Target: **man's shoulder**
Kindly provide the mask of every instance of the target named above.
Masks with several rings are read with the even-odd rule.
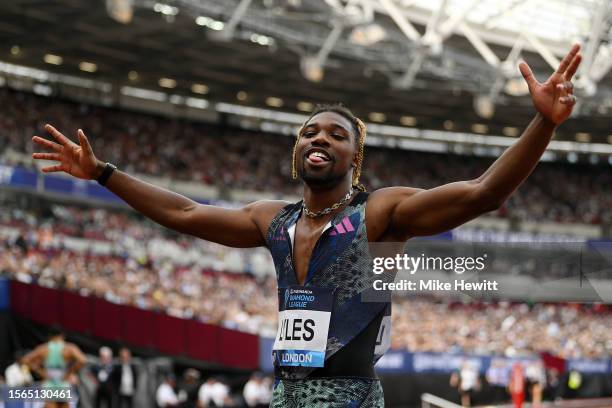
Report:
[[[390,187],[384,187],[376,190],[370,193],[368,197],[368,203],[375,202],[384,201],[388,203],[389,199],[398,198],[398,199],[407,197],[417,193],[424,190],[420,188],[399,186],[394,186]]]
[[[255,212],[262,213],[277,213],[283,208],[294,203],[286,200],[259,200],[249,204],[245,207]]]
[[[396,239],[396,237],[389,237],[389,227],[392,215],[398,204],[403,200],[423,190],[422,189],[410,187],[387,187],[376,190],[369,194],[367,199],[366,216],[366,220],[368,231],[368,240],[372,241],[376,241],[392,239]]]
[[[291,202],[283,200],[260,200],[251,203],[244,207],[246,211],[248,211],[254,221],[258,224],[264,226],[269,225],[273,218],[283,209],[293,204]]]

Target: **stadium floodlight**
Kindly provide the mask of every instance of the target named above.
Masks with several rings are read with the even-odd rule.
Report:
[[[97,65],[94,63],[89,62],[85,61],[83,61],[79,63],[79,69],[82,71],[86,72],[93,73],[97,71]]]
[[[353,29],[353,30],[349,36],[349,40],[353,43],[359,45],[367,47],[371,46],[387,38],[387,34],[383,27],[378,24],[373,23],[363,26],[359,26]]]
[[[277,97],[269,97],[267,98],[266,99],[266,104],[269,106],[278,108],[283,106],[284,103],[282,99]]]
[[[323,45],[316,56],[304,56],[301,61],[301,66],[302,72],[305,78],[313,82],[320,82],[323,78],[323,66],[333,48],[339,39],[341,34],[344,29],[344,25],[338,22],[337,22],[326,39]]]
[[[300,101],[297,105],[297,109],[303,112],[310,112],[313,110],[314,106],[311,102]]]
[[[506,136],[511,137],[515,137],[519,135],[519,130],[517,127],[513,127],[507,126],[502,129],[502,133]]]
[[[521,77],[515,77],[507,80],[504,89],[505,93],[512,96],[523,96],[528,94],[529,90],[526,81]]]
[[[131,22],[133,17],[133,4],[132,0],[106,0],[106,8],[108,15],[116,21],[123,24],[127,24]]]
[[[477,114],[481,117],[486,119],[490,119],[494,115],[495,111],[495,106],[493,98],[489,95],[479,95],[474,98],[474,108]]]
[[[46,54],[43,58],[44,62],[48,64],[57,65],[61,65],[63,62],[63,58],[60,56],[53,54]]]
[[[479,134],[485,134],[487,133],[489,129],[487,125],[486,124],[476,123],[475,123],[471,125],[471,127],[472,131]]]
[[[201,94],[206,94],[209,92],[209,88],[207,85],[198,83],[194,83],[191,87],[191,91],[194,93]]]
[[[315,56],[305,56],[301,58],[301,65],[302,73],[306,79],[312,82],[320,82],[323,78],[323,69],[317,57]]]
[[[166,88],[175,88],[177,85],[177,81],[173,79],[169,78],[161,77],[158,81],[159,86]]]
[[[415,117],[411,116],[402,116],[400,119],[400,123],[405,126],[414,126],[417,124],[417,120]]]
[[[386,116],[384,113],[380,112],[371,112],[368,117],[373,122],[382,123],[386,121]]]

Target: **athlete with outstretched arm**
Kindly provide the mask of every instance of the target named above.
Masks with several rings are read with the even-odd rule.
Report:
[[[54,152],[32,154],[35,159],[56,160],[59,164],[43,168],[44,172],[65,172],[80,179],[97,180],[135,209],[165,227],[211,241],[234,247],[266,246],[272,254],[278,279],[280,324],[274,347],[274,356],[276,380],[272,406],[285,407],[331,406],[336,407],[355,406],[372,407],[383,406],[382,389],[373,369],[374,363],[386,350],[376,341],[384,326],[387,337],[390,306],[387,302],[362,302],[360,295],[371,286],[373,278],[369,262],[368,242],[403,242],[412,237],[435,234],[448,230],[499,207],[515,191],[534,169],[552,137],[554,129],[569,117],[576,100],[571,80],[581,61],[578,45],[574,45],[553,74],[543,83],[536,81],[527,63],[521,62],[519,69],[527,83],[537,113],[518,140],[510,147],[478,178],[444,185],[428,190],[409,187],[388,187],[367,194],[359,183],[365,139],[365,125],[341,105],[328,105],[317,108],[299,131],[293,153],[293,178],[300,177],[304,181],[303,200],[294,204],[283,201],[258,201],[235,210],[199,204],[183,196],[139,180],[97,159],[83,131],[78,129],[78,145],[50,125],[45,127],[56,142],[35,136],[32,141]]]

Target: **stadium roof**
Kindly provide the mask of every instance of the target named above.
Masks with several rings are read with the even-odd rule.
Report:
[[[584,62],[575,83],[581,100],[577,116],[561,128],[557,139],[612,143],[609,124],[612,113],[612,55],[611,6],[608,0],[381,0],[311,0],[178,0],[161,2],[142,0],[79,1],[75,0],[16,0],[0,3],[0,62],[0,71],[22,66],[104,82],[114,92],[121,86],[168,92],[184,96],[294,112],[310,106],[302,102],[342,101],[369,121],[431,129],[513,136],[512,127],[524,127],[534,112],[516,69],[518,58],[524,57],[542,80],[574,41],[583,43]]]

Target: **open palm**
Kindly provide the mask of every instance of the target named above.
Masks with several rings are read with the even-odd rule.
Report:
[[[528,85],[534,106],[544,117],[556,124],[559,124],[566,120],[570,115],[576,100],[573,94],[573,86],[571,80],[579,66],[582,58],[579,52],[580,46],[576,43],[570,51],[563,59],[558,68],[545,82],[541,83],[536,80],[529,66],[523,61],[519,66],[520,71]]]
[[[59,161],[59,164],[42,168],[42,172],[56,172],[63,171],[75,177],[88,180],[95,178],[97,165],[97,160],[87,139],[82,130],[78,130],[77,135],[79,139],[80,145],[74,143],[51,125],[46,125],[45,128],[54,138],[58,143],[36,136],[32,138],[34,142],[46,148],[52,149],[54,153],[33,153],[32,157],[35,159]]]

